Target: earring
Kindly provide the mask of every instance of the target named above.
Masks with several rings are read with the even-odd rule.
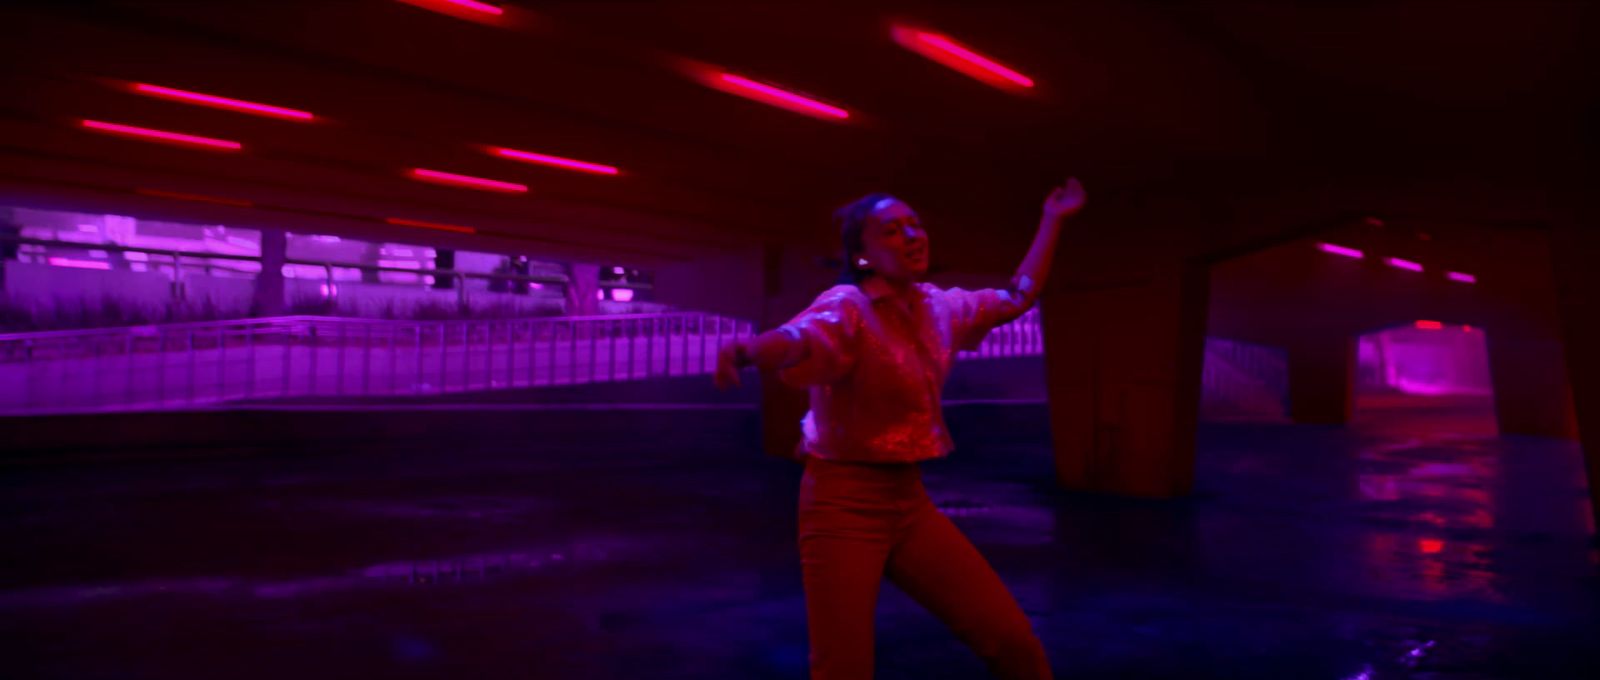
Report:
[[[868,261],[864,258],[859,258],[856,262],[858,268],[864,268],[869,266]]]

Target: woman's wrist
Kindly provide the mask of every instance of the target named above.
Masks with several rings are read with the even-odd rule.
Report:
[[[1027,274],[1022,272],[1018,272],[1013,277],[1011,281],[1012,288],[1025,296],[1032,297],[1037,293],[1037,284],[1035,280]]]
[[[749,352],[750,349],[748,341],[743,339],[734,340],[734,360],[735,366],[741,368],[749,366],[754,363]]]

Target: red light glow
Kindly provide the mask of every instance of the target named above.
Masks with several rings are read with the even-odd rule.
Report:
[[[1417,540],[1419,551],[1425,554],[1437,554],[1443,551],[1445,543],[1442,539],[1422,538]]]
[[[462,233],[471,234],[476,233],[476,229],[464,226],[410,219],[391,217],[386,217],[385,222],[395,225]]]
[[[1390,257],[1386,260],[1387,264],[1392,267],[1416,272],[1420,272],[1424,271],[1424,267],[1419,263],[1399,258]]]
[[[215,108],[230,110],[258,115],[304,121],[314,120],[314,115],[308,112],[241,100],[182,90],[144,83],[136,83],[133,87],[134,91],[142,94]]]
[[[1415,328],[1422,330],[1440,330],[1443,328],[1443,324],[1439,321],[1427,320],[1419,320],[1415,322]]]
[[[102,261],[85,260],[61,257],[48,257],[48,263],[52,266],[98,270],[110,270],[110,263]]]
[[[1328,243],[1319,243],[1317,248],[1329,253],[1352,258],[1359,259],[1364,258],[1364,253],[1360,250]]]
[[[491,153],[506,158],[536,164],[595,174],[610,175],[618,175],[620,170],[616,167],[544,154],[499,147],[488,147]]]
[[[473,0],[445,0],[446,2],[463,8],[496,16],[503,14],[503,9],[497,6]]]
[[[242,146],[239,142],[139,127],[86,119],[81,121],[82,127],[112,134],[183,145],[228,150],[241,150]]]
[[[421,8],[465,19],[485,19],[501,17],[505,12],[504,8],[495,5],[474,0],[399,0],[400,2]]]
[[[512,193],[525,193],[528,189],[525,185],[516,183],[457,174],[421,168],[413,168],[410,172],[412,177],[421,180],[440,184],[492,191]]]
[[[1032,88],[1035,84],[1034,80],[940,34],[903,27],[896,26],[891,29],[891,37],[903,47],[924,57],[985,83],[1006,88]]]
[[[849,118],[849,111],[769,85],[730,73],[720,73],[708,81],[710,85],[731,94],[817,118],[828,120],[843,120]]]
[[[211,203],[236,207],[252,207],[252,202],[245,200],[211,196],[207,195],[142,188],[136,188],[135,193],[147,196],[196,202]]]

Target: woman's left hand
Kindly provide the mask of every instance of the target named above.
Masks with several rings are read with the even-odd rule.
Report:
[[[1081,210],[1086,202],[1086,193],[1079,181],[1075,177],[1069,179],[1061,186],[1054,189],[1047,197],[1043,206],[1044,217],[1053,221],[1058,222],[1075,214]]]
[[[719,390],[727,390],[741,385],[739,373],[741,366],[740,358],[746,350],[743,345],[744,341],[736,339],[722,346],[718,352],[716,368],[713,377],[714,383]]]

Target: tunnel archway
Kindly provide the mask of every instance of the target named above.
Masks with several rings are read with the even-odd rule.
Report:
[[[1499,433],[1495,407],[1494,383],[1491,379],[1487,333],[1482,327],[1434,320],[1419,320],[1412,323],[1378,329],[1360,335],[1356,341],[1356,368],[1353,382],[1351,426],[1355,429],[1393,434],[1463,437],[1496,437]]]

